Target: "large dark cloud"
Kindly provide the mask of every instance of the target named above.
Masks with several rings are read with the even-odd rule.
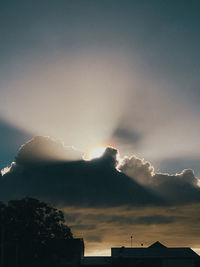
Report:
[[[21,147],[16,157],[16,162],[12,164],[9,172],[2,177],[1,184],[1,198],[6,200],[26,196],[32,196],[41,198],[66,205],[112,206],[119,205],[141,205],[164,204],[161,198],[155,195],[151,189],[146,188],[124,174],[116,170],[115,166],[117,162],[116,158],[117,152],[114,148],[107,148],[104,154],[101,158],[88,161],[81,160],[77,161],[69,161],[66,153],[66,161],[62,158],[62,162],[58,157],[57,152],[66,152],[57,142],[46,137],[36,137]]]
[[[72,148],[65,148],[63,144],[48,137],[38,136],[33,139],[22,146],[17,154],[15,162],[11,165],[10,170],[2,177],[0,187],[1,199],[5,200],[29,196],[41,198],[56,203],[67,205],[98,207],[129,205],[133,206],[158,205],[175,205],[196,202],[200,202],[200,194],[199,179],[195,177],[192,170],[184,170],[180,174],[172,175],[155,173],[152,165],[148,162],[135,156],[128,158],[124,158],[116,170],[117,160],[117,150],[113,148],[108,147],[101,158],[90,160],[92,161],[78,160],[73,160],[80,154]]]

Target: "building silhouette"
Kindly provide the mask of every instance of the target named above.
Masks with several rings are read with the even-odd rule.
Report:
[[[187,247],[167,247],[157,241],[150,246],[146,248],[142,247],[141,248],[127,247],[129,248],[123,247],[119,247],[111,248],[111,257],[84,257],[82,261],[82,266],[87,267],[104,267],[108,266],[117,267],[196,267],[200,266],[199,255],[192,250],[191,248]]]

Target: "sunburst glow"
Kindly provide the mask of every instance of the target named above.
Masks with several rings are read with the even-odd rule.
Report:
[[[101,148],[97,148],[90,152],[90,158],[96,158],[101,157],[104,152],[106,148],[104,147],[99,147]]]
[[[100,147],[96,147],[92,149],[87,153],[86,153],[84,157],[86,160],[90,160],[96,158],[98,158],[102,156],[106,148],[106,146],[98,146]]]
[[[88,150],[89,151],[85,153],[83,157],[84,160],[91,160],[96,158],[100,158],[104,153],[107,147],[112,147],[116,149],[118,149],[112,144],[102,144],[104,145],[95,146]],[[119,150],[117,154],[117,159],[118,163],[122,161],[122,159],[120,155]]]

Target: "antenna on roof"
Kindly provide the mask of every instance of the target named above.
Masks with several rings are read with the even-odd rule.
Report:
[[[131,246],[132,248],[133,237],[131,234]]]

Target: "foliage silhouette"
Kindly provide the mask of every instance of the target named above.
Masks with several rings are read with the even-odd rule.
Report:
[[[58,240],[62,241],[73,239],[72,233],[69,227],[65,223],[63,212],[39,200],[32,198],[26,198],[19,200],[10,200],[7,205],[1,202],[0,203],[0,225],[1,229],[0,233],[1,247],[1,261],[3,262],[3,266],[39,266],[45,262],[53,261],[47,258],[49,248],[53,252],[52,244],[56,243]],[[9,256],[13,254],[13,258]]]

